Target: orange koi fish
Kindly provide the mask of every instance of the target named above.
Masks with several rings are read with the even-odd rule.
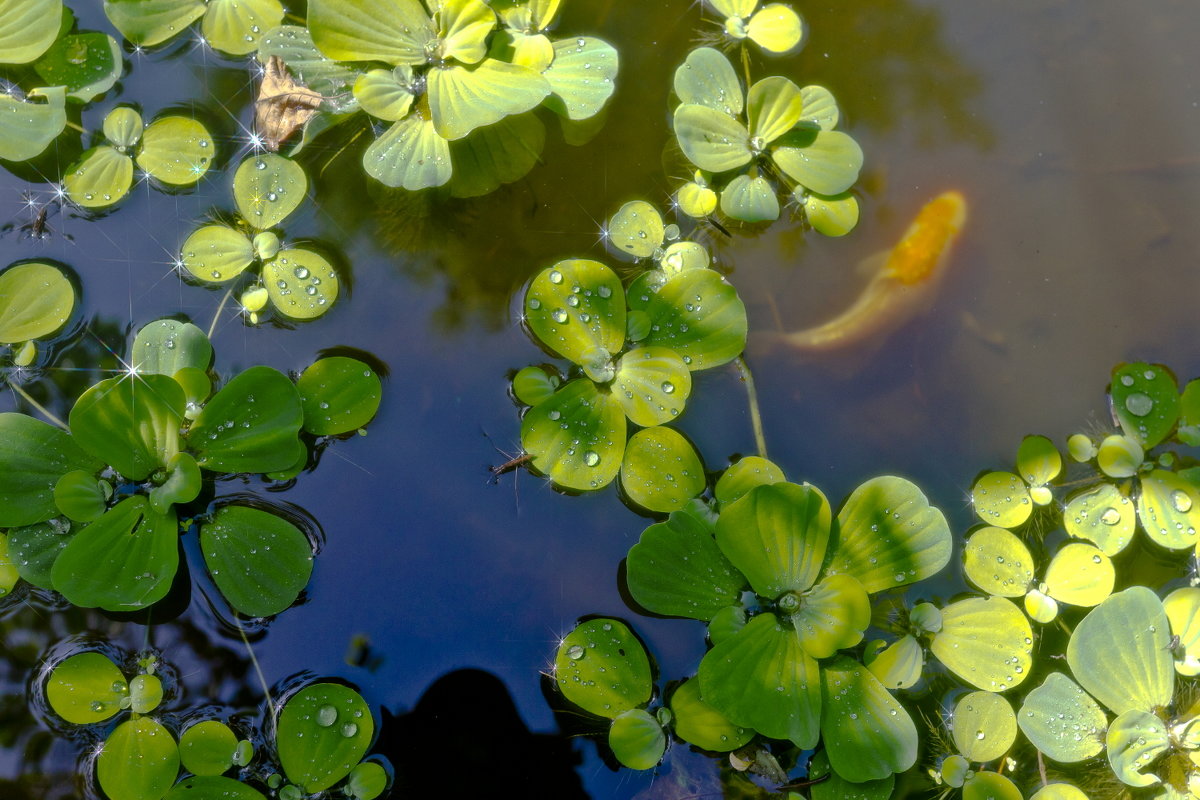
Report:
[[[865,267],[879,264],[861,295],[841,314],[817,326],[780,335],[778,341],[799,351],[812,352],[832,350],[854,344],[895,328],[907,320],[930,300],[945,270],[949,251],[966,220],[966,201],[958,191],[947,191],[927,203],[920,211],[900,241],[889,251],[872,257],[863,263]]]

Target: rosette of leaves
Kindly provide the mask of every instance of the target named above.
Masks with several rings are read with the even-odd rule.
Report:
[[[995,761],[1003,757],[1015,743],[1018,729],[1015,715],[1009,702],[1002,696],[987,691],[974,691],[959,698],[946,724],[956,752],[944,758],[936,769],[930,772],[936,783],[962,789],[964,798],[992,797],[996,800],[1021,800],[1022,794],[1010,778],[998,771],[980,770],[972,766]]]
[[[675,196],[683,212],[698,218],[713,212],[709,191],[717,193],[719,209],[730,218],[751,223],[776,220],[780,212],[779,193],[790,195],[805,210],[811,225],[822,234],[841,235],[853,228],[858,219],[857,200],[848,192],[862,167],[862,150],[850,136],[835,129],[840,115],[832,93],[820,86],[799,87],[783,76],[772,76],[756,82],[745,93],[730,60],[715,49],[704,47],[692,51],[675,73],[674,89],[681,102],[674,112],[674,134],[685,157],[700,170],[701,179],[686,186]]]
[[[1023,733],[1044,756],[1059,762],[1076,763],[1104,753],[1114,776],[1125,785],[1140,788],[1160,785],[1173,796],[1200,796],[1200,735],[1195,706],[1178,695],[1172,656],[1172,635],[1179,632],[1162,601],[1147,587],[1135,586],[1109,596],[1077,625],[1067,645],[1066,660],[1072,676],[1055,671],[1027,695],[1016,717]]]
[[[55,590],[76,606],[126,611],[147,607],[165,596],[179,567],[180,510],[198,497],[207,473],[296,474],[307,460],[307,448],[299,437],[302,430],[318,435],[348,433],[368,421],[379,403],[379,379],[368,366],[352,359],[314,363],[297,384],[278,371],[261,365],[241,372],[215,391],[207,372],[213,349],[204,334],[192,324],[162,319],[143,328],[133,342],[130,371],[95,384],[74,403],[67,431],[17,413],[0,414],[0,470],[10,478],[0,490],[0,527],[10,528],[6,547],[21,577],[37,587]],[[217,589],[235,611],[251,616],[273,616],[290,606],[307,583],[312,567],[313,547],[303,532],[289,520],[256,506],[230,502],[199,520],[199,548]]]
[[[232,56],[243,56],[255,51],[264,32],[275,27],[284,19],[284,9],[279,0],[104,0],[104,11],[110,22],[128,40],[136,45],[150,47],[162,44],[183,33],[194,22],[199,19],[201,36],[212,48]]]
[[[340,784],[344,793],[359,800],[372,800],[386,789],[387,775],[378,763],[363,760],[374,740],[375,721],[369,706],[358,692],[345,685],[333,683],[314,683],[304,687],[286,699],[278,716],[275,735],[276,751],[283,774],[297,792],[294,796],[309,795],[326,791]],[[288,785],[283,785],[278,793],[281,798],[289,795]]]
[[[781,3],[768,3],[760,7],[759,0],[705,0],[706,4],[725,18],[723,25],[725,35],[735,42],[751,41],[771,53],[780,54],[799,48],[804,36],[803,23],[799,15],[788,5]]]
[[[1109,435],[1097,445],[1082,435],[1073,436],[1069,444],[1073,459],[1088,463],[1097,470],[1098,483],[1071,494],[1063,511],[1063,525],[1070,535],[1092,542],[1110,557],[1124,550],[1139,527],[1155,545],[1174,551],[1197,548],[1200,525],[1200,470],[1164,447],[1173,444],[1193,445],[1198,441],[1192,434],[1197,417],[1195,405],[1199,387],[1194,380],[1180,395],[1174,375],[1164,366],[1138,362],[1116,367],[1109,390],[1112,410],[1122,432]]]
[[[49,337],[61,330],[74,313],[76,301],[75,292],[70,280],[57,265],[40,261],[14,263],[0,272],[0,345],[11,348],[13,364],[17,366],[29,366],[36,359],[38,350],[35,340]]]
[[[133,184],[135,163],[147,176],[171,187],[185,187],[196,183],[205,175],[215,155],[212,137],[202,123],[188,117],[174,115],[162,116],[145,126],[140,115],[134,108],[121,106],[113,109],[104,119],[103,132],[108,144],[95,146],[88,150],[68,169],[63,178],[64,189],[72,202],[84,208],[93,209],[109,207],[124,198]]]
[[[326,313],[337,299],[340,283],[332,264],[320,254],[303,247],[284,247],[278,235],[270,229],[280,225],[304,200],[308,187],[307,176],[298,164],[278,154],[264,153],[250,156],[240,164],[234,175],[233,192],[240,218],[237,225],[214,223],[202,226],[190,235],[181,246],[180,261],[189,274],[204,283],[219,284],[235,280],[256,262],[260,265],[258,277],[242,290],[239,301],[251,323],[258,323],[258,314],[268,303],[283,316],[296,320],[313,319]]]
[[[374,118],[391,124],[364,152],[363,165],[366,173],[387,186],[418,190],[448,184],[457,171],[461,173],[451,192],[461,195],[480,195],[526,174],[540,154],[545,134],[541,121],[525,113],[544,103],[570,121],[594,117],[612,94],[617,63],[616,51],[600,40],[582,37],[555,43],[542,32],[556,20],[558,2],[501,3],[506,26],[500,31],[496,9],[480,0],[446,0],[425,5],[418,0],[315,0],[310,4],[308,22],[315,47],[330,60],[364,64],[352,90],[359,106]]]
[[[654,613],[708,621],[714,646],[701,662],[698,675],[700,698],[732,723],[808,749],[823,741],[834,771],[848,781],[876,780],[910,768],[917,757],[917,734],[911,718],[880,681],[848,651],[860,643],[871,619],[871,594],[917,582],[940,571],[950,558],[951,538],[943,515],[909,481],[889,476],[869,480],[852,493],[835,519],[826,498],[812,486],[787,483],[776,466],[758,458],[728,471],[716,488],[721,513],[714,519],[694,510],[673,513],[668,521],[649,527],[628,555],[627,577],[630,594],[641,606]],[[741,600],[747,585],[758,598],[756,615]]]
[[[1025,610],[1031,619],[1044,624],[1057,619],[1059,603],[1083,607],[1094,607],[1111,594],[1115,580],[1115,571],[1110,558],[1093,545],[1080,542],[1072,542],[1061,545],[1050,561],[1041,580],[1036,579],[1034,557],[1022,540],[1007,530],[999,527],[983,527],[972,533],[963,549],[963,567],[969,581],[990,595],[1023,599]]]
[[[522,420],[522,445],[532,457],[532,466],[565,488],[581,490],[602,488],[621,471],[624,490],[637,503],[651,510],[670,511],[705,489],[703,467],[690,444],[673,430],[658,427],[682,414],[691,391],[691,372],[725,364],[743,351],[746,334],[745,308],[735,291],[716,271],[695,268],[670,275],[656,269],[624,291],[618,276],[607,266],[592,260],[576,259],[559,262],[535,276],[524,297],[524,316],[529,329],[546,348],[576,365],[572,379],[555,389],[548,374],[525,373],[517,398],[531,406]],[[627,421],[642,428],[627,442]]]
[[[129,680],[114,662],[101,652],[91,651],[71,655],[52,668],[44,687],[49,706],[60,718],[73,725],[96,726],[128,711],[127,717],[107,733],[95,761],[96,776],[101,788],[108,797],[132,800],[158,800],[167,794],[179,773],[180,751],[174,733],[152,715],[163,700],[163,683],[155,673],[156,658],[141,659],[139,673]]]

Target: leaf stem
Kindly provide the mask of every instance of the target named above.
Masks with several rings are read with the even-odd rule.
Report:
[[[765,438],[754,380],[750,369],[743,357],[739,356],[733,362],[739,373],[740,378],[746,386],[749,411],[758,455],[763,458],[767,458],[767,451]]]
[[[51,422],[66,431],[70,431],[69,426],[42,405],[24,390],[20,385],[10,382],[9,387],[31,405]]]
[[[68,120],[65,125],[77,131],[82,134],[86,133],[86,130],[82,126]]]

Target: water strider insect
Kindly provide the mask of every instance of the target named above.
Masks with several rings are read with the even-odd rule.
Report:
[[[17,226],[13,223],[9,223],[0,228],[0,236],[15,229],[20,231],[20,239],[30,239],[45,240],[55,233],[47,221],[52,213],[61,210],[60,202],[55,199],[40,205],[36,198],[28,190],[21,194],[25,202],[25,206],[35,213],[29,221]],[[62,233],[62,238],[72,240],[71,236]]]

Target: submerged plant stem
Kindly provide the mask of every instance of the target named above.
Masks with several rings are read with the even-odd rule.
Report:
[[[43,406],[23,389],[20,385],[13,383],[9,383],[9,387],[31,405],[51,422],[64,430],[70,430],[67,424],[66,424],[55,415]]]
[[[766,444],[753,376],[748,365],[740,355],[734,362],[740,376],[746,387],[752,426],[758,455],[763,458],[768,458]]]
[[[275,725],[275,708],[267,682],[240,620],[240,615],[235,611],[233,618],[254,668],[255,672],[263,691],[271,717],[271,724]]]
[[[220,303],[217,308],[207,333],[207,337],[211,340],[221,313],[232,292],[232,287],[226,291],[222,298]]]

